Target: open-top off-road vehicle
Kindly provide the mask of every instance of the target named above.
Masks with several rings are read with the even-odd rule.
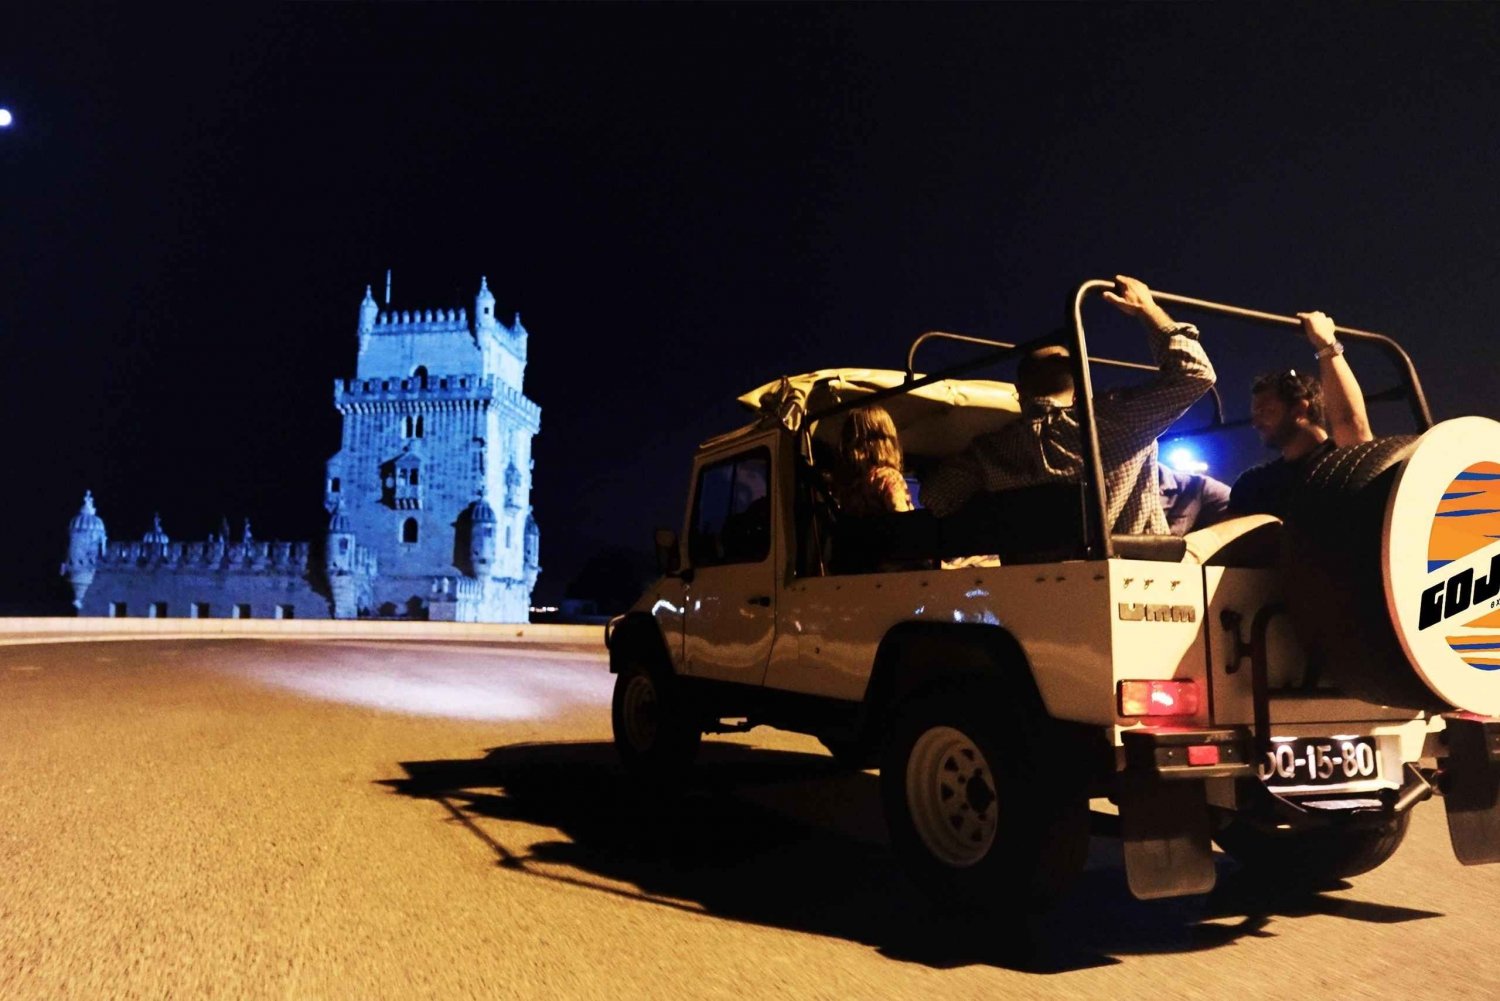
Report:
[[[1109,534],[1090,367],[1082,318],[1084,298],[1113,284],[1090,280],[1073,295],[1069,329],[1084,459],[1081,482],[988,494],[943,520],[922,509],[869,519],[839,515],[824,474],[845,413],[877,401],[894,416],[910,464],[932,464],[1019,413],[1010,384],[958,378],[1016,357],[1030,346],[958,338],[981,346],[982,356],[935,374],[843,368],[779,380],[741,398],[759,414],[749,426],[705,441],[696,454],[683,534],[658,532],[663,578],[606,632],[616,687],[612,714],[618,750],[631,771],[662,778],[684,769],[705,734],[764,724],[817,736],[841,762],[878,766],[891,843],[915,879],[944,901],[1015,908],[1046,905],[1084,864],[1091,796],[1117,803],[1129,886],[1142,899],[1205,892],[1215,881],[1211,842],[1270,877],[1318,882],[1359,874],[1383,863],[1401,844],[1413,806],[1440,792],[1456,854],[1466,864],[1500,861],[1500,422],[1469,416],[1434,426],[1409,356],[1389,337],[1339,327],[1343,339],[1380,349],[1392,361],[1419,433],[1337,449],[1307,470],[1286,521],[1264,515],[1234,518],[1184,537]],[[1158,302],[1294,327],[1296,319],[1155,292]],[[997,556],[966,567],[956,556]]]

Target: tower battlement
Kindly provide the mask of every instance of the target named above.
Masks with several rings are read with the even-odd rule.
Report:
[[[370,412],[384,409],[439,408],[446,403],[456,404],[498,402],[504,404],[534,432],[539,426],[540,406],[496,376],[470,373],[435,376],[379,379],[334,379],[334,403],[341,413]]]
[[[308,543],[271,541],[231,542],[213,538],[201,541],[160,543],[142,540],[109,542],[99,559],[99,566],[139,566],[194,567],[245,572],[262,571],[304,573],[309,569],[310,547]]]
[[[403,335],[417,333],[443,333],[466,332],[470,330],[467,309],[456,309],[381,311],[376,314],[374,325],[376,334]]]

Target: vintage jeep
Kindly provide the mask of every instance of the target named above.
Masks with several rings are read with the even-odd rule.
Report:
[[[1420,433],[1341,449],[1309,471],[1287,522],[1265,515],[1231,519],[1185,537],[1111,537],[1105,522],[1090,366],[1081,305],[1112,282],[1087,281],[1073,295],[1069,330],[1086,460],[1081,483],[995,493],[942,520],[923,510],[863,519],[839,517],[822,473],[846,411],[876,401],[894,415],[909,463],[932,463],[1019,412],[1011,385],[956,377],[1013,358],[1028,347],[985,342],[982,357],[937,373],[836,369],[780,380],[742,397],[760,416],[750,425],[706,441],[697,451],[683,534],[658,532],[663,578],[608,629],[616,745],[628,770],[655,781],[681,774],[706,734],[769,725],[818,736],[837,759],[857,768],[878,763],[891,843],[912,876],[943,902],[1036,909],[1055,899],[1086,859],[1090,798],[1106,797],[1118,806],[1129,888],[1141,899],[1206,892],[1216,880],[1210,841],[1272,879],[1319,884],[1371,870],[1395,853],[1415,804],[1441,793],[1456,856],[1467,865],[1500,859],[1500,422],[1472,416],[1433,425],[1408,355],[1385,336],[1339,328],[1343,340],[1375,346],[1394,363]],[[1156,292],[1158,301],[1285,326],[1297,320]],[[992,554],[989,565],[961,565],[964,554]]]

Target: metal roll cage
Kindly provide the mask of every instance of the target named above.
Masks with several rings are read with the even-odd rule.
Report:
[[[1071,297],[1067,327],[1079,417],[1086,497],[1085,512],[1085,552],[1088,559],[1109,559],[1115,554],[1105,519],[1107,503],[1090,370],[1091,364],[1155,372],[1156,366],[1088,355],[1081,310],[1087,296],[1115,287],[1113,280],[1095,279],[1081,283]],[[909,348],[904,384],[842,402],[806,415],[804,426],[825,418],[984,368],[1056,340],[1048,335],[1017,344],[940,331],[929,331],[919,336]],[[1418,430],[1425,431],[1433,425],[1431,412],[1411,358],[1395,340],[1382,334],[1336,325],[1335,332],[1341,339],[1373,346],[1386,355],[1400,378],[1399,384],[1381,392],[1365,395],[1367,400],[1407,399]],[[1259,311],[1177,294],[1152,290],[1153,300],[1207,313],[1232,316],[1266,325],[1301,330],[1301,321],[1294,316]],[[916,349],[931,339],[944,339],[993,348],[982,355],[920,377],[914,372]],[[1224,423],[1222,400],[1214,391],[1215,416],[1212,424],[1188,433],[1203,433],[1245,422]]]

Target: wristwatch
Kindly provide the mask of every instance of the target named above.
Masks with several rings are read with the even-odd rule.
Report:
[[[1315,351],[1315,357],[1319,360],[1328,359],[1343,354],[1345,350],[1344,345],[1336,339]]]

